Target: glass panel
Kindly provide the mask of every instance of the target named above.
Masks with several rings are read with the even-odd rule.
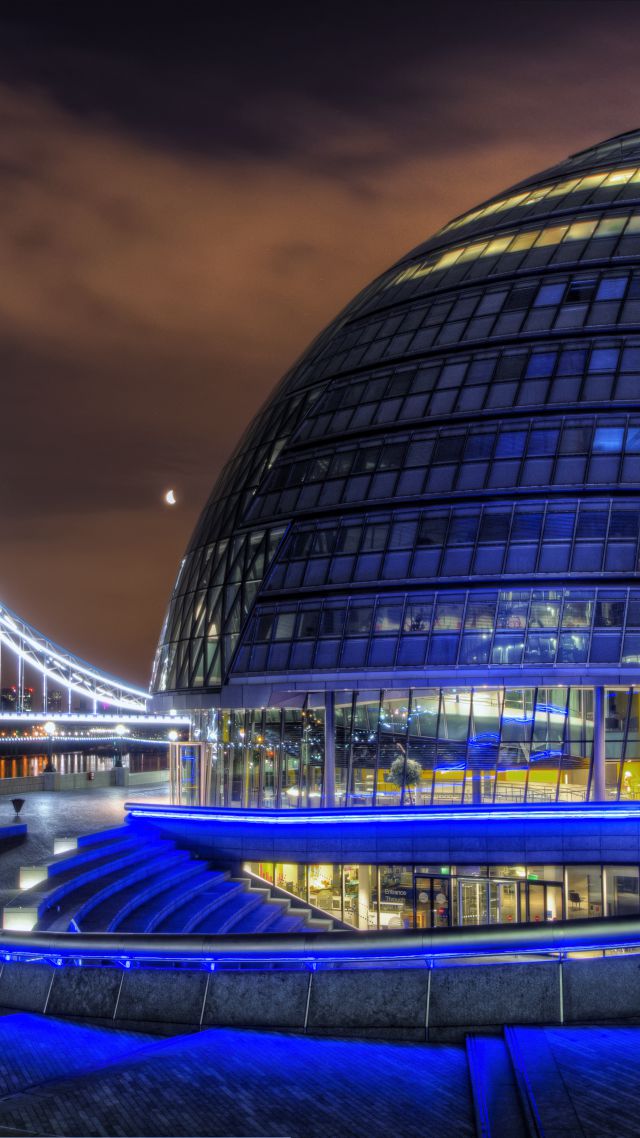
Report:
[[[437,743],[439,716],[440,692],[435,689],[415,689],[412,693],[411,712],[408,720],[407,753],[408,757],[418,762],[422,769],[419,787],[419,802],[427,806],[432,801],[434,776],[437,760]]]
[[[276,886],[288,892],[307,901],[307,867],[302,865],[283,863],[278,863],[275,867],[275,882]]]
[[[419,929],[431,928],[431,878],[416,876],[414,880],[416,914],[415,927]]]
[[[432,927],[436,928],[441,927],[447,927],[450,923],[451,918],[450,913],[450,893],[452,882],[448,877],[437,877],[432,879]]]
[[[463,925],[482,925],[488,923],[488,890],[489,882],[482,879],[478,880],[458,878],[458,922]]]
[[[490,881],[489,910],[491,924],[509,924],[518,922],[518,884],[513,881]]]
[[[615,866],[604,868],[604,886],[606,901],[606,916],[636,916],[640,911],[639,871],[637,866]]]
[[[390,929],[409,928],[413,926],[413,914],[414,880],[411,867],[394,865],[382,865],[380,869],[380,927]]]
[[[374,791],[378,746],[379,699],[373,699],[365,694],[357,697],[353,729],[351,783],[348,792],[348,805],[353,806],[373,805],[374,799]]]
[[[324,864],[317,864],[308,866],[309,880],[309,899],[310,903],[336,917],[342,920],[342,910],[341,869],[340,865]]]
[[[603,909],[602,896],[602,874],[600,866],[569,866],[566,870],[567,896],[567,919],[602,916]]]
[[[545,886],[541,884],[540,885],[527,883],[528,905],[528,921],[536,923],[543,922],[546,918],[546,909]]]

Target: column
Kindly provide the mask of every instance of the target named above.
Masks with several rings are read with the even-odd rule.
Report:
[[[330,808],[335,806],[335,692],[326,692],[325,697],[325,716],[324,749],[323,802],[324,807]]]
[[[604,801],[606,797],[606,784],[605,767],[606,759],[605,736],[605,689],[601,686],[594,688],[594,722],[592,786],[593,790],[592,797],[595,801]]]
[[[359,876],[359,889],[358,920],[357,927],[362,930],[368,930],[368,917],[370,905],[371,893],[371,867],[367,865],[360,865],[358,870]]]

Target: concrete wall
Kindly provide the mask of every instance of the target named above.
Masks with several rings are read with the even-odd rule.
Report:
[[[0,779],[0,797],[11,798],[45,790],[97,789],[115,785],[129,786],[133,787],[168,783],[168,770],[130,773],[127,768],[112,768],[108,770],[95,772],[93,779],[89,779],[87,773],[38,775],[25,777]]]
[[[404,969],[191,971],[186,969],[138,969],[55,966],[47,964],[5,963],[0,970],[0,1011],[21,1010],[167,1034],[216,1026],[280,1030],[317,1035],[412,1040],[457,1041],[470,1031],[497,1032],[504,1025],[615,1022],[640,1022],[640,954],[583,959],[535,961]]]

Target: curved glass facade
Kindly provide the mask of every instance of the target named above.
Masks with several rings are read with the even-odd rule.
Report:
[[[395,804],[409,796],[425,803],[637,797],[640,621],[640,131],[586,150],[456,219],[385,272],[350,304],[292,368],[250,427],[214,488],[181,566],[159,644],[153,681],[157,704],[193,709],[195,737],[212,747],[214,801],[240,805]],[[392,764],[402,757],[401,785],[392,783]],[[408,782],[409,758],[419,765],[418,781]]]

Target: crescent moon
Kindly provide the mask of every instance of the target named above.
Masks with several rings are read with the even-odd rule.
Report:
[[[173,489],[170,489],[165,493],[164,498],[165,502],[169,505],[175,505],[177,500]]]

